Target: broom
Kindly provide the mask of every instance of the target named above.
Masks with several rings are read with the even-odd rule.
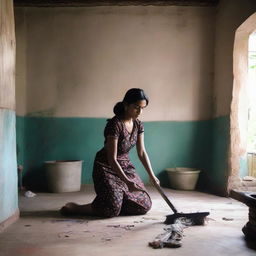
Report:
[[[155,187],[158,191],[162,197],[172,210],[175,213],[166,216],[165,224],[174,224],[177,219],[180,218],[185,218],[190,224],[191,225],[204,225],[205,221],[205,217],[209,215],[211,213],[207,212],[202,212],[186,213],[178,212],[178,211],[168,198],[160,186],[160,185],[155,182],[152,182]]]

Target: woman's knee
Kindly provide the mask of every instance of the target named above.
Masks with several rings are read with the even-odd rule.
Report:
[[[118,208],[119,207],[114,207],[112,208],[108,208],[102,209],[101,213],[102,217],[109,218],[116,217],[120,215],[120,207]]]
[[[139,210],[142,214],[146,214],[151,208],[152,207],[152,203],[151,202],[147,204],[140,207],[139,206]]]
[[[112,197],[104,198],[96,197],[92,205],[97,215],[101,217],[108,218],[119,216],[120,214],[121,209],[122,205],[122,200],[117,200],[117,198],[116,197]]]
[[[122,214],[127,215],[143,215],[147,213],[151,208],[152,204],[151,201],[146,204],[143,204],[143,205],[132,202],[126,203],[128,204],[123,205],[122,210]]]
[[[147,197],[146,195],[142,204],[140,204],[141,212],[145,212],[143,213],[145,214],[150,210],[152,206],[152,202],[150,197],[147,195]]]

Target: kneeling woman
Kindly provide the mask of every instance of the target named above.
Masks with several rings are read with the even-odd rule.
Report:
[[[94,186],[96,193],[96,197],[91,204],[79,205],[75,203],[67,203],[61,210],[62,215],[70,215],[75,214],[108,217],[112,217],[120,215],[137,215],[144,214],[150,210],[152,203],[149,195],[129,158],[129,152],[132,147],[136,145],[138,156],[149,175],[151,181],[159,183],[159,181],[154,174],[147,154],[145,150],[144,141],[144,128],[142,123],[138,118],[149,102],[148,98],[142,89],[133,88],[127,91],[122,102],[118,102],[114,108],[115,116],[109,120],[105,128],[104,133],[105,141],[104,146],[96,155],[94,163],[93,176]]]

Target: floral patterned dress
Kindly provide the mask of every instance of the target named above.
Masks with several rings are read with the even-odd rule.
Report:
[[[118,139],[117,160],[127,177],[138,185],[144,191],[136,191],[130,192],[124,181],[122,181],[108,163],[106,147],[103,147],[97,154],[94,163],[93,176],[94,186],[96,193],[96,197],[92,203],[92,207],[96,215],[106,217],[112,217],[120,215],[135,215],[144,214],[150,210],[152,203],[143,183],[135,171],[135,167],[131,162],[129,158],[129,152],[132,147],[136,145],[137,139],[140,134],[144,132],[143,124],[138,119],[134,121],[133,129],[131,133],[128,132],[123,121],[122,121],[116,116],[109,120],[104,130],[105,142],[106,143],[107,136],[112,136]]]

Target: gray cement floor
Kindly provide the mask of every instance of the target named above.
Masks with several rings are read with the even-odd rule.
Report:
[[[181,248],[174,249],[170,248],[154,249],[148,247],[148,242],[153,240],[157,235],[163,232],[165,216],[172,212],[154,189],[148,188],[154,204],[148,215],[140,216],[124,216],[108,219],[82,218],[64,218],[58,213],[58,209],[67,202],[74,201],[80,203],[90,202],[95,196],[91,186],[86,186],[82,192],[57,194],[39,193],[33,198],[27,198],[21,195],[19,199],[21,218],[15,223],[0,234],[0,256],[21,256],[25,255],[42,256],[53,256],[57,255],[66,256],[95,256],[101,255],[142,256],[169,255],[181,256],[186,255],[207,256],[244,255],[242,256],[256,255],[256,251],[247,247],[241,229],[248,219],[248,209],[245,205],[232,199],[219,197],[198,192],[178,191],[165,189],[167,194],[178,208],[184,212],[201,211],[210,211],[211,213],[206,226],[197,226],[186,228],[184,232],[183,244]],[[222,218],[229,218],[234,219],[227,221]]]

